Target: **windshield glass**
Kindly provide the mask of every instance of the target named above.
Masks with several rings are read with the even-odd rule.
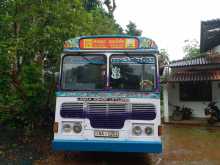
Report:
[[[64,56],[63,60],[62,71],[62,79],[61,83],[62,85],[62,89],[79,90],[92,90],[101,89],[105,88],[106,80],[106,57],[103,55],[84,54],[82,55],[68,55]]]
[[[154,56],[144,55],[137,55],[133,54],[135,55],[112,55],[110,59],[110,85],[112,89],[122,89],[140,91],[151,91],[154,89],[155,85],[155,61],[156,61]]]

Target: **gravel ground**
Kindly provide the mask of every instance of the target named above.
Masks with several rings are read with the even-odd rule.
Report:
[[[220,128],[216,127],[197,127],[177,125],[165,125],[163,138],[164,144],[164,149],[163,154],[149,154],[115,153],[78,153],[56,152],[51,151],[51,140],[52,136],[47,133],[51,131],[46,130],[37,132],[34,136],[21,136],[17,130],[17,132],[8,130],[1,130],[0,139],[0,164],[22,164],[26,165],[33,164],[39,165],[43,164],[60,165],[64,164],[67,165],[120,165],[124,164],[129,165],[200,165],[220,165],[220,159],[219,153],[220,143]]]

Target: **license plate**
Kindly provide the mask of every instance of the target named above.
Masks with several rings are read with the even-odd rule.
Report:
[[[118,138],[119,136],[119,132],[117,131],[111,131],[99,130],[95,130],[94,132],[94,136],[97,137],[105,137],[114,138]]]

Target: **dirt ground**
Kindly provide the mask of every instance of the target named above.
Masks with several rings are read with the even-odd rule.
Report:
[[[19,137],[19,134],[8,133],[6,137],[1,130],[0,138],[0,164],[22,164],[26,165],[31,164],[42,165],[40,164],[63,165],[61,164],[70,165],[120,165],[124,164],[129,165],[200,165],[220,165],[220,127],[201,127],[177,125],[164,125],[164,132],[163,139],[164,149],[163,154],[149,154],[115,153],[75,153],[53,152],[51,149],[51,138],[53,137],[45,133],[49,131],[33,136],[35,137]]]

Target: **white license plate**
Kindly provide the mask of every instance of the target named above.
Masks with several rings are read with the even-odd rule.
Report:
[[[99,130],[95,130],[94,132],[94,136],[97,137],[105,137],[114,138],[118,138],[119,136],[119,131],[113,131]]]

